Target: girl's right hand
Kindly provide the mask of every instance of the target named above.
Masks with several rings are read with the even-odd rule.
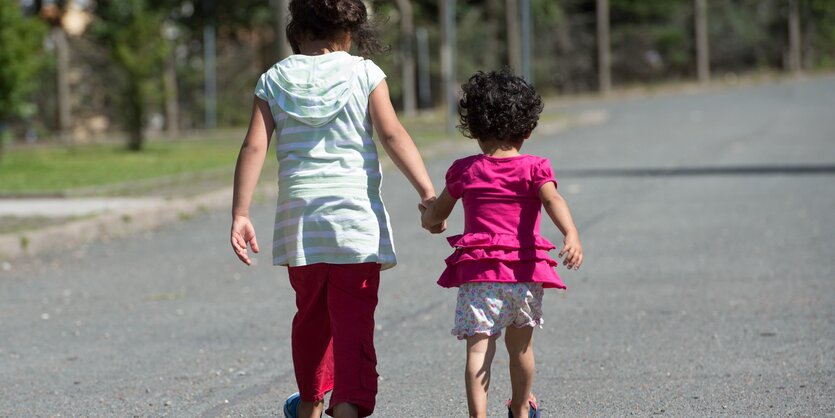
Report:
[[[235,253],[241,261],[248,265],[252,265],[252,261],[249,257],[247,249],[248,244],[254,253],[259,253],[259,247],[256,238],[255,230],[249,218],[245,216],[234,216],[231,229],[231,244]]]
[[[560,259],[564,256],[563,265],[566,265],[569,270],[573,269],[578,271],[583,261],[583,250],[579,238],[576,234],[568,234],[564,240],[564,245],[559,254]]]

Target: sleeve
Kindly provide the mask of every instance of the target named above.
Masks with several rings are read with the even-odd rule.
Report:
[[[366,71],[367,79],[367,90],[369,95],[379,85],[386,76],[382,69],[378,66],[371,60],[365,60]]]
[[[257,97],[265,101],[269,101],[269,96],[267,86],[269,80],[266,71],[258,79],[254,93]]]
[[[556,188],[558,184],[554,176],[552,168],[549,159],[542,158],[534,163],[532,170],[532,184],[534,193],[538,193],[541,187],[549,182],[553,182]]]
[[[456,199],[460,199],[463,194],[465,182],[463,178],[466,168],[466,164],[464,160],[456,160],[447,171],[445,178],[446,182],[445,186],[450,196]]]

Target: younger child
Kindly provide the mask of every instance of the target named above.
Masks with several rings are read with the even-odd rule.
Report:
[[[520,154],[520,148],[536,126],[543,107],[541,99],[529,83],[506,72],[478,72],[463,87],[463,97],[460,101],[460,128],[466,136],[477,139],[482,153],[455,161],[446,173],[446,187],[435,202],[421,206],[423,227],[436,230],[449,215],[458,199],[462,199],[465,219],[464,234],[447,238],[456,251],[446,259],[447,267],[437,282],[442,287],[459,287],[453,334],[467,342],[465,380],[469,413],[472,418],[487,417],[487,393],[490,381],[490,371],[498,336],[505,330],[505,344],[508,351],[512,396],[507,404],[509,417],[540,417],[536,401],[531,391],[535,365],[532,344],[533,328],[542,324],[542,307],[543,288],[566,288],[553,268],[559,264],[550,258],[548,252],[556,247],[540,235],[540,209],[543,205],[550,218],[566,237],[559,255],[568,269],[579,269],[584,259],[578,234],[566,202],[557,191],[557,184],[548,160],[537,156]]]
[[[295,292],[297,311],[292,324],[292,357],[299,392],[285,400],[283,411],[285,418],[320,418],[326,393],[332,391],[327,414],[342,418],[365,417],[373,413],[377,388],[376,356],[373,339],[380,270],[393,267],[396,261],[390,224],[380,193],[382,175],[372,131],[375,127],[379,142],[414,187],[423,203],[434,199],[434,189],[414,143],[397,119],[382,70],[370,60],[348,53],[354,43],[364,55],[380,49],[362,0],[292,0],[289,5],[290,19],[286,32],[295,54],[270,67],[257,82],[251,124],[239,154],[235,177],[231,244],[242,262],[251,264],[247,248],[260,252],[248,211],[273,130],[277,133],[276,155],[279,163],[278,182],[279,190],[274,229],[272,262],[276,265],[288,266],[290,284]]]

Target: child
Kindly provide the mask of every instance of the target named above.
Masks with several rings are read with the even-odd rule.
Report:
[[[247,244],[256,254],[260,251],[248,211],[273,131],[277,133],[278,182],[279,190],[273,240],[273,264],[288,266],[290,282],[296,294],[297,311],[292,324],[292,354],[299,393],[290,396],[284,404],[284,417],[321,417],[325,393],[333,390],[326,414],[338,417],[364,417],[373,413],[377,388],[376,356],[373,342],[374,320],[380,271],[394,266],[396,261],[389,219],[380,196],[381,172],[376,148],[372,138],[372,126],[377,130],[379,142],[417,191],[423,203],[434,199],[435,191],[417,149],[395,115],[383,71],[370,60],[347,53],[354,43],[364,55],[381,49],[369,23],[363,0],[294,0],[289,3],[290,19],[286,32],[295,54],[270,67],[258,80],[250,126],[238,157],[235,179],[231,244],[240,260],[251,265]]]
[[[460,127],[465,136],[476,139],[483,153],[455,161],[446,173],[446,187],[436,201],[422,207],[422,224],[426,229],[436,228],[448,217],[458,199],[462,199],[465,219],[464,234],[447,238],[456,251],[446,260],[447,267],[438,281],[442,287],[459,287],[453,335],[468,342],[465,380],[470,418],[486,417],[490,370],[498,336],[505,330],[505,344],[509,354],[512,397],[507,404],[509,417],[540,417],[531,391],[534,369],[532,337],[534,327],[542,324],[542,304],[543,288],[566,289],[553,267],[559,264],[548,256],[548,250],[556,248],[539,234],[540,208],[543,204],[552,220],[565,236],[560,255],[569,269],[578,269],[583,262],[583,253],[577,231],[565,200],[559,195],[548,159],[519,153],[520,149],[535,127],[543,107],[541,99],[530,84],[506,72],[478,72],[463,87],[463,97],[460,101]]]

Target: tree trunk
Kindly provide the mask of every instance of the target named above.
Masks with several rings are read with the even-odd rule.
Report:
[[[611,89],[611,54],[610,47],[609,14],[609,4],[608,0],[597,0],[597,33],[598,55],[598,75],[600,92],[605,95],[609,93]]]
[[[519,18],[519,9],[518,0],[505,0],[506,8],[507,43],[508,47],[508,62],[515,74],[521,74],[522,68],[522,59]]]
[[[695,34],[697,62],[697,74],[699,82],[704,83],[708,82],[710,78],[709,47],[708,29],[707,22],[707,7],[706,0],[694,0],[695,28]]]
[[[145,98],[142,86],[142,80],[135,78],[128,81],[129,85],[127,91],[128,94],[126,98],[125,108],[128,134],[129,134],[127,148],[132,151],[139,151],[143,148],[144,138],[143,128],[144,122],[144,114]]]
[[[1,164],[4,156],[4,149],[5,145],[6,125],[1,120],[0,123],[0,162]]]
[[[400,12],[401,46],[402,79],[403,83],[403,108],[406,115],[411,116],[415,114],[416,110],[415,73],[415,62],[413,50],[413,44],[415,37],[412,6],[410,0],[396,0],[397,6]]]

